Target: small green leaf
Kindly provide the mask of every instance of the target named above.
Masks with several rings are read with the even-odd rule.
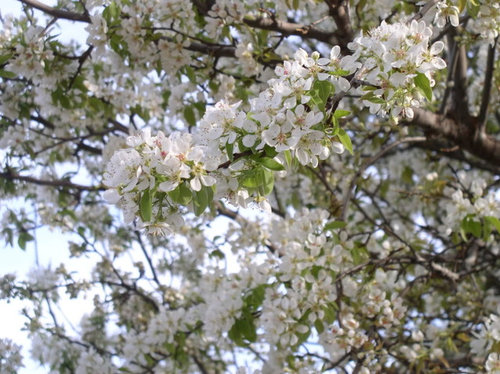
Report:
[[[338,119],[346,116],[350,114],[351,112],[346,110],[338,109],[334,111],[334,117]]]
[[[222,261],[225,257],[224,253],[221,250],[217,249],[213,251],[209,254],[210,259],[211,258],[215,258],[222,259]]]
[[[3,78],[11,79],[16,78],[17,75],[15,73],[1,69],[0,70],[0,77]]]
[[[334,92],[334,87],[332,83],[327,80],[322,81],[318,81],[315,82],[311,92],[313,100],[320,110],[324,111],[328,97]]]
[[[292,166],[292,156],[290,150],[286,150],[285,152],[284,150],[284,155],[287,166],[290,167]]]
[[[332,221],[328,223],[325,226],[323,231],[325,231],[341,229],[345,228],[347,224],[343,221]]]
[[[148,189],[143,192],[143,193],[141,197],[139,205],[140,211],[140,216],[143,222],[147,222],[151,221],[152,215],[152,198],[151,193],[149,189]]]
[[[190,127],[194,127],[196,124],[196,119],[194,111],[192,106],[185,106],[183,112],[184,117],[188,123]]]
[[[364,95],[359,99],[364,100],[366,100],[376,104],[385,104],[386,102],[387,101],[378,96],[374,96],[376,95],[372,92],[368,92],[368,93]]]
[[[318,334],[320,334],[324,331],[324,327],[323,323],[320,319],[316,319],[316,322],[315,320],[314,325]]]
[[[414,82],[417,87],[421,90],[427,99],[428,101],[432,101],[432,89],[430,85],[430,82],[426,75],[422,73],[417,73],[416,77],[414,77]]]
[[[265,196],[271,193],[273,189],[274,185],[274,175],[272,171],[265,169],[261,169],[257,176],[257,180],[259,184],[258,189],[259,194],[263,196]]]
[[[340,128],[339,127],[337,136],[345,148],[349,151],[351,155],[353,154],[353,150],[352,143],[349,136],[346,131]]]
[[[194,212],[196,216],[200,216],[212,202],[213,200],[214,191],[212,187],[203,186],[200,191],[193,191],[193,206]]]
[[[184,69],[186,75],[190,81],[192,83],[196,84],[196,77],[195,72],[193,68],[189,66],[185,66]]]
[[[227,142],[225,146],[226,152],[228,157],[231,162],[234,160],[234,143],[231,143]]]
[[[413,178],[414,172],[412,168],[408,166],[405,166],[402,172],[402,179],[404,183],[412,185],[414,182],[413,183]]]
[[[0,55],[0,65],[2,65],[8,61],[12,56],[12,54],[7,54],[5,55]]]
[[[459,0],[458,3],[459,12],[461,13],[465,8],[465,7],[467,4],[467,0]]]
[[[26,249],[26,243],[33,240],[34,238],[32,235],[25,231],[21,232],[18,238],[18,244],[21,249],[24,250]]]
[[[187,183],[181,183],[177,188],[173,190],[168,192],[168,196],[172,199],[173,202],[181,205],[186,206],[190,203],[192,199],[192,195],[191,191],[187,185],[185,184]]]
[[[500,221],[498,218],[491,216],[486,216],[485,219],[486,220],[493,226],[494,226],[498,233],[500,233]]]
[[[283,165],[272,158],[266,157],[262,157],[257,160],[258,162],[268,169],[275,171],[278,171],[285,170],[284,166]]]

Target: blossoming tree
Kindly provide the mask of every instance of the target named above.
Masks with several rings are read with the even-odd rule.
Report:
[[[61,267],[36,269],[28,277],[5,274],[0,279],[0,297],[28,301],[33,306],[24,311],[32,344],[32,356],[54,373],[479,373],[500,373],[500,198],[497,190],[500,180],[500,64],[496,58],[500,28],[500,4],[494,0],[395,1],[354,0],[262,1],[210,0],[59,0],[55,6],[35,0],[21,0],[24,15],[16,18],[3,14],[0,38],[0,143],[2,150],[0,185],[4,217],[1,232],[6,242],[24,249],[40,225],[23,205],[7,203],[19,197],[34,207],[42,224],[64,232],[69,239],[68,249],[72,257],[93,259],[94,267],[90,274]],[[62,296],[85,299],[94,306],[75,329],[68,328],[55,308]],[[14,337],[0,337],[0,372],[13,373],[23,364]],[[61,42],[62,20],[85,25],[85,44]]]

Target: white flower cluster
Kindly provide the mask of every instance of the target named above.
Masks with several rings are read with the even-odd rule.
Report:
[[[179,216],[169,223],[164,223],[177,209],[177,202],[168,193],[175,190],[179,192],[189,190],[197,192],[216,183],[216,174],[223,174],[238,184],[238,179],[243,173],[253,169],[259,163],[245,158],[235,161],[227,171],[208,175],[218,169],[219,165],[245,153],[266,158],[267,167],[273,170],[281,170],[285,151],[304,165],[317,166],[320,159],[327,159],[331,148],[340,154],[344,149],[341,143],[332,140],[321,124],[324,114],[313,100],[311,91],[316,78],[320,81],[330,80],[331,89],[346,90],[350,88],[349,82],[341,76],[354,72],[358,65],[350,56],[338,59],[339,47],[333,47],[330,59],[321,59],[316,52],[311,58],[302,49],[297,52],[293,61],[288,61],[276,69],[277,78],[270,80],[269,87],[256,98],[250,101],[251,111],[238,110],[240,103],[231,104],[221,101],[206,110],[195,135],[176,133],[167,136],[160,132],[153,137],[149,129],[127,139],[127,148],[118,150],[110,159],[104,177],[104,184],[111,189],[105,193],[105,198],[112,203],[118,203],[123,208],[126,222],[131,222],[136,216],[141,215],[142,221],[150,226],[150,232],[165,233],[183,222]],[[152,214],[142,215],[140,203],[146,193],[159,195],[147,197],[155,202]],[[268,157],[266,147],[271,148],[281,161]],[[268,192],[258,194],[262,199]],[[191,199],[186,196],[186,203]]]
[[[0,372],[5,373],[16,373],[23,366],[22,361],[21,346],[15,344],[9,339],[4,339],[0,338]]]
[[[481,327],[481,330],[476,334],[474,339],[470,343],[471,347],[471,351],[476,355],[481,357],[485,357],[487,353],[491,350],[494,344],[500,343],[500,317],[499,315],[500,309],[497,308],[497,314],[490,314],[489,317],[485,318],[484,323]]]
[[[359,65],[350,56],[338,59],[340,48],[337,46],[332,49],[331,59],[320,58],[318,53],[314,53],[310,56],[300,48],[295,54],[293,60],[284,62],[283,66],[278,66],[275,71],[277,77],[268,82],[269,88],[260,93],[258,97],[250,100],[251,110],[247,112],[238,109],[239,103],[230,105],[223,102],[217,103],[213,108],[209,108],[200,123],[199,140],[209,149],[213,151],[217,149],[224,153],[227,144],[234,146],[234,154],[249,149],[260,152],[266,145],[275,149],[278,153],[289,151],[304,165],[317,166],[319,159],[325,159],[329,156],[331,147],[337,153],[344,152],[341,143],[333,143],[321,125],[325,115],[312,99],[315,80],[322,81],[329,79],[338,90],[347,91],[350,87],[349,82],[341,76],[353,73]],[[224,161],[232,155],[219,155],[219,160]]]
[[[454,5],[450,4],[450,1],[438,1],[429,13],[429,15],[434,16],[434,23],[437,27],[441,28],[445,27],[448,20],[452,26],[457,27],[459,24],[459,17],[460,11],[458,7]]]
[[[488,191],[485,194],[485,189],[487,185],[486,181],[479,176],[460,171],[457,175],[460,188],[454,188],[448,187],[443,191],[446,196],[450,196],[451,200],[442,200],[441,205],[446,211],[441,228],[448,236],[459,227],[463,219],[467,216],[473,217],[478,219],[489,216],[497,217],[500,207],[498,200],[495,195],[495,191]],[[466,188],[466,192],[462,191]]]
[[[402,23],[388,24],[384,22],[378,27],[367,34],[357,37],[349,46],[354,52],[354,57],[362,63],[362,67],[355,76],[372,86],[364,86],[365,94],[362,98],[364,104],[370,108],[372,114],[384,114],[389,112],[392,119],[396,120],[400,113],[409,119],[413,118],[413,107],[420,107],[424,102],[424,97],[430,100],[432,96],[431,86],[435,85],[431,75],[436,71],[446,67],[446,62],[437,55],[444,49],[444,43],[440,41],[436,42],[429,48],[429,42],[433,31],[422,21],[418,22],[414,20],[409,25]]]
[[[160,131],[156,136],[152,136],[149,128],[134,136],[128,137],[127,144],[130,148],[120,149],[111,157],[104,175],[104,184],[112,189],[105,191],[105,198],[112,203],[117,203],[123,208],[125,220],[130,223],[140,212],[139,199],[145,196],[146,191],[153,191],[158,193],[158,204],[154,205],[154,211],[147,217],[142,213],[143,223],[162,221],[163,225],[154,225],[150,228],[150,232],[162,233],[170,231],[171,226],[182,226],[182,218],[175,214],[177,205],[167,193],[172,191],[185,182],[184,186],[194,191],[200,191],[203,186],[212,186],[217,179],[207,174],[207,170],[215,170],[216,164],[203,162],[204,150],[199,146],[194,145],[191,134],[175,132],[168,136]],[[149,199],[154,200],[154,192],[150,193]],[[151,203],[149,209],[153,208]]]
[[[496,0],[487,0],[482,2],[480,6],[478,16],[475,22],[475,26],[481,35],[482,38],[487,39],[489,43],[493,45],[495,38],[497,38],[500,33],[500,3]]]
[[[127,144],[129,148],[118,151],[109,162],[103,183],[112,189],[105,194],[111,203],[120,203],[125,212],[126,221],[130,222],[140,213],[143,222],[150,226],[150,232],[163,233],[172,230],[173,222],[165,223],[165,219],[171,216],[177,224],[182,224],[180,217],[171,215],[181,206],[190,202],[189,192],[201,191],[205,187],[217,186],[229,200],[243,206],[252,195],[263,208],[270,208],[265,197],[271,192],[274,184],[273,172],[285,169],[283,164],[294,158],[301,164],[316,167],[320,161],[329,157],[331,151],[342,154],[344,147],[336,136],[334,125],[324,119],[334,116],[329,99],[334,95],[351,89],[351,83],[347,78],[355,77],[365,81],[364,88],[370,90],[361,100],[372,112],[384,114],[389,111],[394,120],[402,113],[408,118],[414,117],[412,108],[422,105],[424,94],[428,99],[432,94],[432,73],[445,67],[445,62],[436,55],[443,49],[443,42],[437,42],[429,49],[428,42],[433,31],[423,23],[414,21],[409,26],[401,23],[390,25],[384,23],[366,36],[359,36],[350,46],[354,51],[354,55],[341,57],[339,46],[332,47],[329,58],[321,58],[318,52],[309,54],[300,48],[293,58],[275,69],[276,77],[268,81],[268,88],[249,101],[249,110],[240,109],[241,101],[233,104],[221,101],[208,108],[201,119],[194,135],[175,133],[168,136],[161,133],[152,137],[149,131],[129,138]],[[153,212],[145,215],[140,203],[152,200]],[[203,211],[208,205],[204,200],[198,213]],[[214,193],[212,188],[207,198],[212,201]],[[172,192],[181,197],[172,199]],[[199,203],[193,194],[193,204]]]

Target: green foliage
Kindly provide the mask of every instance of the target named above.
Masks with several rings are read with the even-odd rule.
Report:
[[[420,89],[429,102],[433,101],[432,100],[432,89],[430,85],[430,82],[426,75],[422,73],[417,73],[415,77],[414,78],[414,82],[416,86]]]
[[[193,209],[196,216],[200,216],[213,201],[214,191],[214,187],[202,186],[201,191],[192,191],[192,195]]]

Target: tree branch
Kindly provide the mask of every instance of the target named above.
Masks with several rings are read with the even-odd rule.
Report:
[[[19,175],[8,169],[6,172],[1,172],[0,177],[9,180],[17,180],[38,185],[43,185],[48,186],[68,188],[75,189],[81,191],[104,191],[106,188],[99,186],[89,186],[77,184],[71,182],[67,180],[45,180],[39,179],[29,176]]]
[[[337,30],[336,34],[338,38],[338,43],[342,49],[344,54],[348,51],[347,44],[353,40],[354,36],[349,13],[349,1],[345,0],[325,0],[326,3],[329,9],[329,14],[334,20],[337,26]]]
[[[340,41],[337,34],[335,33],[323,31],[311,25],[307,25],[288,22],[271,18],[246,18],[242,21],[247,25],[251,27],[278,32],[284,35],[294,35],[306,38],[310,38],[318,40],[331,45],[340,44]]]
[[[21,3],[39,10],[45,13],[58,19],[64,19],[74,21],[78,21],[82,22],[91,23],[90,17],[86,14],[82,14],[74,12],[64,10],[51,7],[37,0],[19,0]]]
[[[410,143],[423,142],[428,139],[424,136],[417,137],[407,137],[396,141],[390,144],[384,148],[372,157],[364,161],[360,167],[357,172],[353,177],[344,195],[343,200],[341,216],[341,220],[345,221],[346,216],[349,203],[350,199],[351,201],[352,192],[357,181],[367,168],[375,163],[386,154],[398,146],[405,143]]]
[[[490,97],[493,77],[495,58],[495,54],[496,46],[498,39],[498,35],[495,39],[494,44],[489,46],[487,58],[485,78],[479,115],[478,116],[478,121],[479,131],[483,131],[486,123]]]
[[[459,121],[444,115],[437,114],[423,109],[414,109],[414,119],[409,123],[417,126],[430,133],[444,138],[459,146],[463,149],[491,164],[500,164],[500,140],[488,135],[484,131],[480,131],[477,125],[477,118],[466,117]]]
[[[457,118],[466,118],[470,116],[468,109],[469,107],[467,88],[467,72],[468,64],[465,46],[466,45],[462,44],[457,46],[457,55],[456,68],[454,72],[453,93],[453,101],[454,105],[453,110],[455,113]]]

